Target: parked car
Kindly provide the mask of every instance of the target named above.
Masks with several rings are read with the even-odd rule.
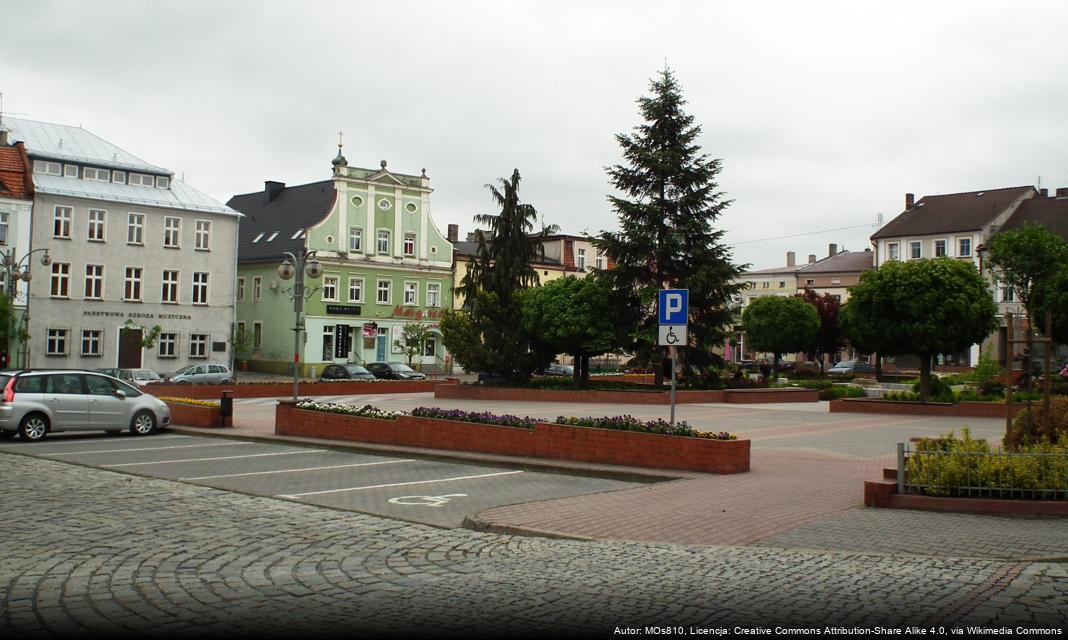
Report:
[[[179,371],[167,379],[168,382],[179,384],[191,383],[200,384],[226,384],[230,383],[232,379],[232,374],[227,366],[219,364],[199,364],[189,366]]]
[[[825,372],[829,374],[846,374],[873,373],[874,369],[871,365],[863,361],[856,360],[842,361],[836,364]]]
[[[574,377],[574,369],[572,365],[552,364],[543,371],[542,375],[550,376]]]
[[[8,370],[0,373],[0,439],[11,440],[17,433],[23,440],[31,442],[42,440],[51,432],[86,430],[101,430],[115,435],[127,428],[135,435],[148,435],[171,424],[170,410],[164,402],[128,383],[97,372],[65,370]]]
[[[162,381],[162,377],[154,371],[149,369],[120,369],[117,377],[122,380],[136,384],[141,386]]]
[[[370,371],[376,378],[398,380],[422,380],[426,378],[425,374],[416,371],[412,369],[406,364],[398,362],[375,362],[366,364],[366,369]]]
[[[334,364],[325,366],[320,376],[323,380],[372,380],[377,379],[375,375],[362,366],[353,364]]]

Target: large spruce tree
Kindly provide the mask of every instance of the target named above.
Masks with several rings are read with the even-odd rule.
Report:
[[[615,136],[622,149],[625,164],[612,166],[606,169],[619,195],[608,196],[619,218],[620,232],[602,232],[594,244],[614,261],[615,267],[607,274],[615,289],[641,312],[632,347],[639,361],[656,366],[658,384],[662,382],[662,363],[666,350],[657,347],[656,293],[663,288],[689,288],[689,346],[678,351],[685,368],[706,372],[716,359],[711,350],[726,337],[725,327],[734,320],[731,300],[743,287],[731,282],[741,271],[732,261],[731,251],[722,243],[723,230],[715,230],[712,225],[728,205],[716,181],[723,162],[703,154],[697,142],[701,129],[682,108],[686,103],[673,73],[667,68],[651,84],[652,96],[637,99],[643,121],[632,133]]]

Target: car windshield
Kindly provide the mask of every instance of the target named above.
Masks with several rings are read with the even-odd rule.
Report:
[[[405,364],[401,363],[389,363],[389,366],[396,371],[407,372],[414,372],[414,370],[409,367]]]
[[[186,375],[194,373],[197,367],[196,365],[195,365],[180,369],[176,375]]]
[[[158,380],[159,376],[154,371],[142,369],[132,371],[132,378],[135,380]]]
[[[361,366],[355,365],[350,365],[345,368],[348,374],[352,375],[357,374],[366,374],[370,373],[368,370]]]

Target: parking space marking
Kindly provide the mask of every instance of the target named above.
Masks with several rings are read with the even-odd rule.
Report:
[[[522,470],[448,478],[430,480],[384,484],[320,491],[295,494],[287,494],[277,496],[283,498],[296,499],[306,496],[319,495],[344,492],[383,488],[454,481],[499,476],[519,474],[525,472]]]
[[[110,468],[136,466],[147,465],[181,463],[188,462],[198,462],[220,460],[274,456],[290,455],[310,453],[320,453],[328,450],[306,450],[303,451],[255,454],[221,457],[190,459],[127,463],[117,464],[100,465],[101,468]]]
[[[47,456],[62,456],[91,454],[112,453],[119,453],[143,451],[158,451],[174,449],[180,449],[210,447],[231,446],[246,445],[250,443],[246,442],[231,442],[229,443],[221,443],[190,445],[184,445],[157,447],[148,447],[128,449],[95,450],[91,451],[83,451],[60,453],[47,453],[41,454]]]
[[[85,444],[93,442],[93,440],[82,439],[49,439],[40,444],[50,446],[54,445],[73,444]],[[182,435],[161,435],[152,437],[153,441],[157,440],[175,438],[190,438],[194,436]],[[19,448],[24,447],[28,444],[39,444],[37,443],[19,443],[21,444],[4,445],[0,445],[0,449],[15,448]]]
[[[254,472],[183,478],[178,479],[182,481],[193,481],[224,478],[274,474],[289,473],[356,467],[390,464],[416,461],[413,459],[399,459],[386,461],[325,466],[307,468]]]

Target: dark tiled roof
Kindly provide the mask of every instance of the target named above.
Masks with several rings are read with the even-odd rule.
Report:
[[[848,251],[842,251],[833,256],[821,260],[813,264],[809,264],[798,270],[798,274],[805,273],[858,273],[873,269],[873,251],[852,252]]]
[[[478,252],[478,242],[468,241],[456,241],[451,244],[453,244],[454,252],[460,260],[465,261],[468,256],[477,256]],[[548,258],[543,258],[530,264],[557,267],[562,266],[562,262]]]
[[[23,154],[19,147],[13,146],[0,146],[0,196],[16,199],[32,199],[32,183],[25,163]]]
[[[912,209],[906,210],[871,236],[871,239],[927,235],[980,230],[993,218],[1008,207],[1013,201],[1029,192],[1036,191],[1030,186],[1015,187],[944,195],[926,196],[917,201]]]
[[[1048,198],[1035,198],[1024,201],[1014,214],[1002,227],[1001,231],[1019,228],[1028,223],[1036,223],[1045,227],[1050,231],[1068,240],[1068,197]]]
[[[304,237],[293,239],[294,234],[301,229],[305,229],[325,219],[333,205],[336,196],[332,180],[284,188],[269,202],[265,202],[265,193],[261,191],[232,197],[227,205],[247,216],[240,223],[238,250],[238,262],[281,260],[285,251],[297,253],[305,244]],[[264,234],[259,242],[252,242],[260,233]],[[274,240],[266,241],[276,232]]]

